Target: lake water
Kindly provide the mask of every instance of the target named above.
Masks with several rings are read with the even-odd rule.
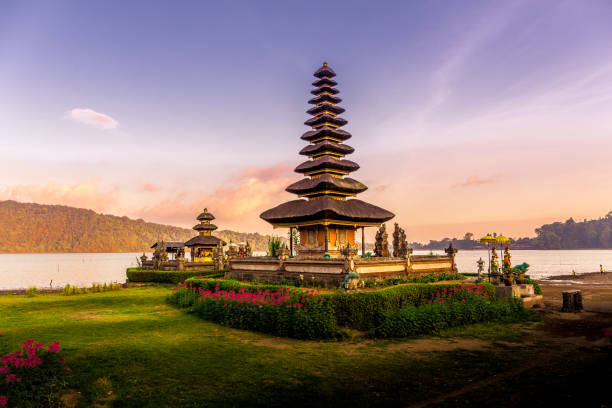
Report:
[[[69,254],[0,254],[0,289],[26,288],[31,286],[49,287],[52,279],[54,287],[63,286],[67,283],[80,286],[89,285],[93,282],[124,282],[126,278],[125,271],[127,267],[137,266],[137,258],[143,253],[71,253]],[[573,269],[578,273],[599,272],[599,265],[603,263],[605,270],[612,271],[612,250],[515,250],[511,252],[513,265],[526,262],[531,265],[528,274],[535,278],[564,274],[571,274]],[[481,251],[459,251],[456,260],[459,272],[476,272],[476,262],[480,257],[487,261],[487,250]],[[415,251],[414,254],[429,254],[429,251]],[[441,250],[433,253],[443,254]]]

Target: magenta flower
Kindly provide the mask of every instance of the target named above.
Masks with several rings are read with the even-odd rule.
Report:
[[[0,394],[0,406],[6,406],[8,402],[8,398],[5,396],[1,396]]]
[[[58,341],[54,341],[51,345],[48,346],[48,351],[55,353],[60,351],[60,344]]]

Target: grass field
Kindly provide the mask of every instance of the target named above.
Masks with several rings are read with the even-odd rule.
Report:
[[[111,292],[72,296],[0,296],[0,353],[12,352],[21,341],[31,338],[47,343],[58,340],[71,367],[70,388],[81,393],[79,406],[156,407],[263,406],[267,407],[310,406],[392,407],[397,406],[517,406],[517,401],[549,402],[561,394],[566,402],[589,390],[591,397],[605,399],[605,394],[598,394],[599,380],[607,382],[611,375],[609,347],[599,346],[571,350],[563,343],[532,337],[541,322],[519,327],[494,323],[452,329],[436,337],[399,341],[372,341],[355,332],[350,340],[342,342],[312,342],[286,339],[232,329],[207,322],[166,305],[164,300],[171,288],[164,286],[148,286]]]

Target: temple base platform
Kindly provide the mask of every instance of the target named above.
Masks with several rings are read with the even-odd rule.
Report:
[[[330,285],[340,285],[349,273],[357,273],[362,281],[396,278],[455,272],[453,259],[447,256],[433,255],[431,256],[411,256],[407,258],[378,257],[368,258],[290,258],[283,260],[270,257],[253,257],[233,258],[229,260],[229,265],[224,277],[239,280],[283,281],[320,283]]]

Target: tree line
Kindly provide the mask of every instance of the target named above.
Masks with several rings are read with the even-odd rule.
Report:
[[[612,210],[604,217],[576,222],[572,217],[563,222],[556,222],[549,224],[545,224],[535,229],[536,237],[532,238],[525,237],[521,238],[510,238],[510,245],[516,248],[531,249],[612,249]],[[473,233],[468,232],[461,238],[445,238],[441,240],[431,240],[426,244],[416,242],[410,243],[409,247],[416,249],[437,250],[446,248],[452,243],[455,248],[467,250],[480,248],[484,245],[478,241],[480,237],[475,237]]]

